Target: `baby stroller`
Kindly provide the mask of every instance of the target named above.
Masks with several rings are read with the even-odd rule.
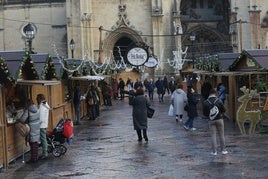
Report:
[[[66,123],[72,123],[70,119],[61,119],[58,123],[56,127],[50,133],[48,130],[47,135],[48,149],[48,153],[52,153],[54,157],[59,157],[67,152],[67,149],[65,145],[63,145],[65,142],[71,138],[71,136],[67,136],[67,138],[64,134],[67,132],[64,133],[64,126],[66,126],[65,122]],[[73,132],[72,130],[71,132]]]

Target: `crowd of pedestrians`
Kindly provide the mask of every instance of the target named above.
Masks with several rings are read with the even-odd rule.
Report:
[[[92,85],[89,88],[86,94],[87,108],[88,118],[94,120],[99,116],[99,108],[101,105],[110,106],[112,105],[112,99],[117,100],[124,100],[125,96],[129,98],[129,103],[133,108],[132,114],[134,130],[136,130],[139,143],[143,139],[148,143],[147,127],[148,129],[147,118],[147,109],[155,100],[160,103],[164,103],[164,94],[170,95],[170,99],[173,111],[172,113],[175,118],[175,121],[181,123],[186,131],[195,131],[194,123],[194,119],[200,115],[205,118],[209,119],[211,104],[215,104],[219,109],[219,113],[215,119],[209,121],[209,126],[211,131],[212,147],[211,155],[217,155],[216,145],[217,147],[216,138],[217,132],[220,137],[221,153],[226,154],[228,153],[225,147],[224,130],[224,123],[223,118],[225,110],[224,106],[224,102],[226,95],[226,88],[223,83],[219,83],[216,87],[212,87],[207,78],[203,83],[201,89],[201,99],[199,99],[196,90],[196,86],[188,76],[186,83],[186,89],[184,89],[183,83],[178,79],[173,78],[175,77],[170,77],[170,81],[165,75],[163,78],[158,77],[156,81],[152,79],[142,81],[138,79],[134,82],[129,78],[125,81],[120,77],[118,82],[116,79],[112,79],[110,84],[103,80],[98,83],[98,86]],[[197,114],[197,104],[201,101],[203,108],[203,114]],[[187,114],[187,120],[183,122],[184,114]],[[80,94],[79,89],[75,89],[75,92]],[[155,91],[157,95],[157,100],[154,99]],[[77,124],[80,120],[77,115]],[[76,110],[78,108],[74,105]],[[73,94],[76,98],[76,94]]]

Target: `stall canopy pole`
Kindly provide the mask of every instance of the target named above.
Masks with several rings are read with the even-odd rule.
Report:
[[[3,109],[2,113],[1,122],[1,128],[3,133],[2,137],[3,145],[2,143],[3,151],[3,162],[4,168],[8,168],[8,155],[7,138],[7,126],[6,115],[6,111],[5,109],[4,111],[6,102],[5,95],[4,96],[5,92],[4,86],[3,88],[0,84],[0,91],[2,92],[1,95],[2,100],[2,104],[0,104],[2,109]]]

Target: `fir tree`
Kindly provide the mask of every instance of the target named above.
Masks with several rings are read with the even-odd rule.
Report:
[[[54,63],[51,56],[48,56],[43,72],[43,79],[48,80],[57,79],[56,72],[55,68]]]
[[[20,73],[21,77],[25,80],[37,80],[39,79],[36,68],[35,67],[34,63],[31,57],[28,52],[27,52],[23,58],[23,61],[21,65],[21,69]]]
[[[0,59],[0,84],[4,85],[5,86],[10,86],[14,84],[15,82],[15,81],[10,72],[8,68],[6,63],[5,62],[1,56]]]

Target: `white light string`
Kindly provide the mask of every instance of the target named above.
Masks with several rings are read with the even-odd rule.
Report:
[[[60,57],[58,51],[54,42],[53,41],[51,45],[57,58],[63,69],[70,73],[72,73],[79,70],[82,66],[83,64],[83,59],[81,62],[75,69],[69,69],[66,67],[65,66],[63,62],[64,61],[64,57]]]

